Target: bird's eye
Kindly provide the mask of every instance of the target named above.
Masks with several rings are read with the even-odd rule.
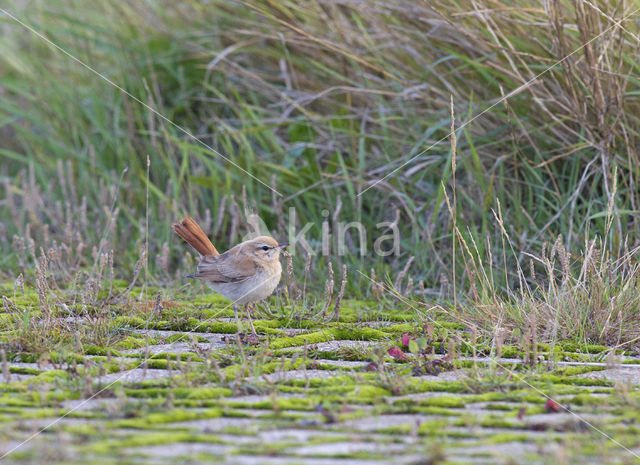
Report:
[[[262,250],[266,251],[269,250],[269,247],[267,246],[264,246],[263,245]]]

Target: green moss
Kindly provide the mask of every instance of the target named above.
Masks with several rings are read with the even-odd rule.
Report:
[[[309,358],[315,359],[342,360],[349,361],[366,361],[371,359],[371,351],[365,348],[357,347],[343,347],[336,351],[317,351],[312,349],[308,351]],[[283,351],[275,351],[274,356],[290,355],[292,351],[281,350]]]
[[[277,398],[256,402],[249,402],[235,401],[231,399],[223,401],[223,405],[233,408],[239,408],[267,410],[289,410],[312,411],[321,402],[321,398],[310,396],[305,397],[275,397]]]
[[[128,397],[143,398],[165,398],[171,393],[177,399],[190,399],[194,400],[217,399],[223,397],[227,397],[232,395],[232,391],[228,388],[216,387],[180,387],[176,388],[156,387],[148,387],[143,389],[137,388],[134,389],[130,388],[124,390]]]
[[[117,316],[113,321],[113,325],[116,327],[144,328],[146,327],[146,322],[142,318],[130,316]]]
[[[24,419],[30,419],[51,418],[58,417],[62,413],[60,410],[52,408],[39,408],[37,409],[23,409],[20,414],[20,417]]]
[[[4,407],[11,407],[9,406],[18,407],[32,407],[38,405],[38,402],[34,402],[33,400],[28,400],[23,398],[7,395],[2,395],[0,398],[0,404]]]
[[[382,330],[387,333],[397,334],[412,333],[416,331],[417,327],[416,323],[400,323],[402,324],[397,324],[384,327]]]
[[[524,442],[531,441],[531,436],[524,433],[495,433],[490,436],[482,441],[482,443],[487,444],[495,444],[515,442]]]
[[[366,340],[368,341],[383,340],[389,339],[389,335],[382,331],[371,328],[357,328],[340,327],[332,329],[336,340]]]
[[[606,405],[612,403],[613,399],[606,397],[597,397],[592,395],[586,394],[578,394],[573,397],[569,403],[582,406],[593,406]]]
[[[532,390],[524,392],[518,394],[516,398],[509,398],[505,396],[502,400],[513,400],[517,401],[518,400],[524,402],[536,404],[542,404],[546,403],[547,399],[543,394],[537,391]],[[555,393],[544,393],[550,395],[555,395]]]
[[[128,336],[123,339],[115,343],[115,347],[123,350],[140,348],[145,347],[147,342],[145,338],[140,338],[132,336]]]
[[[184,342],[189,343],[193,338],[197,342],[206,343],[211,342],[206,337],[191,333],[175,333],[177,334],[172,334],[155,338],[154,343],[163,343],[168,344],[176,342]]]
[[[540,375],[537,379],[540,381],[549,382],[560,385],[563,384],[568,384],[578,386],[604,386],[606,387],[614,385],[614,382],[605,378],[600,379],[598,378],[580,378],[576,377],[564,376],[552,374],[546,374]]]
[[[436,396],[417,400],[413,399],[401,399],[394,402],[394,405],[399,406],[405,405],[410,406],[420,405],[421,406],[429,406],[449,408],[465,408],[465,403],[464,398],[460,396],[448,396],[444,395],[442,396]]]
[[[425,406],[418,406],[410,409],[412,413],[421,413],[426,415],[449,416],[453,417],[458,416],[465,410],[458,410],[450,408],[445,407]]]
[[[316,321],[305,319],[298,320],[285,318],[281,318],[277,320],[274,320],[278,323],[277,327],[291,328],[300,329],[311,329],[315,328],[319,325]]]
[[[124,391],[128,397],[139,398],[152,398],[165,397],[171,389],[165,388],[156,388],[148,387],[143,389],[139,388],[133,389],[125,389]]]
[[[165,352],[161,352],[151,356],[149,360],[156,360],[158,359],[166,361],[167,358],[174,361],[180,360],[182,362],[190,361],[193,362],[202,362],[205,360],[195,353],[191,352],[175,353]]]
[[[86,451],[98,454],[113,455],[114,452],[124,448],[157,445],[164,445],[181,442],[196,442],[219,443],[223,442],[215,435],[205,434],[198,434],[187,432],[155,432],[153,433],[140,433],[113,440],[100,441],[90,445],[85,448]]]
[[[521,408],[525,408],[524,404],[506,403],[502,404],[496,403],[492,403],[483,407],[488,410],[503,411],[507,412],[517,411]],[[526,412],[530,414],[531,407],[529,407]]]
[[[507,419],[503,416],[484,416],[484,417],[472,419],[472,423],[476,423],[485,428],[509,428],[520,427]],[[469,420],[467,419],[459,419],[454,422],[454,425],[459,426],[468,426]]]
[[[194,324],[192,329],[197,327],[199,331],[207,331],[212,333],[227,334],[236,334],[238,330],[235,323],[227,322],[210,322],[199,326],[196,324]],[[198,320],[195,320],[194,323],[198,322]],[[184,329],[189,329],[188,327]]]
[[[561,367],[555,370],[554,369],[554,374],[568,376],[573,376],[591,372],[596,371],[601,371],[605,369],[605,367],[599,366],[567,366],[565,367]]]
[[[300,358],[293,360],[285,360],[284,365],[281,360],[275,361],[271,361],[260,365],[254,366],[250,371],[249,366],[233,365],[227,367],[222,370],[226,381],[237,379],[238,376],[258,378],[264,374],[269,374],[279,370],[288,371],[297,369],[303,366],[305,362]]]
[[[280,349],[286,347],[299,346],[304,344],[306,339],[307,344],[313,344],[335,340],[384,340],[389,339],[389,334],[382,331],[370,328],[362,328],[346,327],[341,324],[334,323],[330,325],[330,329],[304,334],[279,339],[271,342],[272,349]]]
[[[20,363],[37,363],[39,359],[39,355],[21,352],[19,353],[7,353],[7,357],[9,361]]]
[[[261,329],[281,329],[281,326],[278,320],[253,319],[253,323],[256,330]]]
[[[334,339],[334,334],[330,331],[323,330],[306,334],[302,334],[290,337],[284,337],[268,342],[271,349],[279,349],[287,347],[291,347],[304,345],[306,343],[307,345],[330,341]]]
[[[145,362],[148,369],[167,369],[168,367],[168,363],[166,359],[150,359]],[[173,363],[172,364],[172,369],[176,369],[179,362],[175,362]]]
[[[402,323],[403,322],[409,322],[415,319],[407,312],[412,310],[407,308],[407,311],[387,311],[378,313],[379,318],[376,318],[376,315],[369,315],[369,320],[377,319],[385,321],[398,322]]]
[[[501,350],[501,354],[500,354],[502,358],[519,358],[523,357],[524,354],[522,350],[516,347],[512,346],[503,346]]]
[[[169,411],[150,413],[143,417],[139,418],[127,419],[108,422],[108,426],[115,428],[123,428],[146,429],[152,428],[157,425],[161,424],[221,417],[223,412],[219,409],[209,409],[198,411],[194,410],[178,409],[167,410]]]
[[[148,415],[146,419],[150,424],[165,423],[171,423],[181,421],[185,421],[199,419],[222,417],[222,412],[218,409],[210,409],[203,411],[195,411],[178,409],[174,409],[166,412],[152,413]]]
[[[294,379],[287,382],[289,386],[304,388],[307,391],[324,387],[328,387],[335,392],[341,388],[348,389],[355,384],[352,377],[344,375],[339,375],[331,378],[309,378],[308,380],[300,379]],[[281,392],[292,392],[288,386],[279,386],[279,388],[284,390]],[[303,391],[293,391],[296,392],[305,392]]]
[[[392,394],[387,390],[378,386],[368,385],[356,385],[347,393],[346,400],[358,403],[370,403],[376,401],[380,401],[385,396],[389,396]]]
[[[233,311],[230,307],[231,301],[216,293],[209,293],[205,294],[201,294],[196,297],[192,297],[189,302],[194,306],[215,306],[210,311],[219,312],[225,311],[227,310],[231,312],[231,316],[233,316]]]
[[[569,341],[562,342],[558,345],[563,349],[568,352],[581,352],[591,354],[598,354],[603,352],[609,350],[609,348],[605,346],[594,344],[581,343],[577,343]]]
[[[424,381],[413,378],[408,380],[410,391],[415,393],[420,392],[448,392],[455,393],[467,391],[467,386],[459,381]]]
[[[26,367],[10,366],[9,369],[10,373],[20,374],[33,375],[37,375],[41,373],[41,370],[40,370],[36,368]]]
[[[276,336],[280,337],[285,336],[285,334],[284,330],[274,329],[267,327],[265,328],[256,328],[256,332],[259,334],[262,334],[270,336]]]
[[[30,384],[34,384],[49,383],[53,382],[57,379],[68,379],[68,373],[63,370],[48,370],[40,373],[33,377],[23,381],[23,383]]]
[[[430,436],[434,435],[441,436],[448,426],[449,424],[448,420],[429,420],[431,421],[426,421],[420,424],[418,428],[418,434]]]
[[[226,388],[210,387],[200,387],[198,388],[177,388],[173,390],[174,394],[178,397],[182,397],[183,396],[189,399],[211,399],[215,398],[228,397],[232,395],[232,391]]]
[[[118,357],[122,355],[120,352],[114,349],[101,347],[94,345],[84,345],[83,348],[83,353],[90,355],[94,355],[105,356],[109,355]]]

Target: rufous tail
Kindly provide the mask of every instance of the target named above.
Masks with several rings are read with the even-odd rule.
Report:
[[[212,256],[219,255],[219,253],[207,236],[200,227],[195,220],[190,217],[186,217],[178,222],[171,225],[176,234],[184,240],[203,256]]]

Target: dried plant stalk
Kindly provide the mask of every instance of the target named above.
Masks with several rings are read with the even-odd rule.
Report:
[[[335,302],[333,313],[331,320],[334,321],[339,321],[340,311],[341,301],[342,301],[347,281],[347,269],[346,265],[343,265],[343,269],[341,285]]]
[[[409,269],[415,258],[414,256],[411,256],[400,273],[398,275],[395,282],[394,283],[394,288],[399,292],[401,292],[401,284],[403,280],[407,274]]]
[[[332,264],[329,260],[328,265],[329,275],[329,279],[325,283],[325,304],[322,311],[322,319],[324,320],[326,316],[327,311],[331,303],[333,294],[334,284],[334,276],[332,266]]]
[[[311,263],[311,255],[309,252],[307,255],[304,272],[304,277],[303,286],[302,297],[303,301],[306,300],[306,294],[307,282],[309,274]]]
[[[371,278],[370,278],[372,282],[372,291],[376,299],[376,300],[380,300],[380,296],[378,284],[376,278],[376,274],[374,268],[371,268],[370,271]]]

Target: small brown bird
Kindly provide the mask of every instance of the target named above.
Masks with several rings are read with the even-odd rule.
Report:
[[[186,217],[182,220],[172,225],[173,230],[199,253],[201,257],[196,273],[186,277],[200,279],[204,281],[216,292],[233,301],[233,307],[236,319],[236,323],[239,331],[238,306],[243,304],[251,327],[252,335],[256,335],[248,306],[251,303],[259,301],[271,295],[280,281],[282,268],[279,261],[280,251],[289,243],[279,243],[269,236],[261,236],[241,243],[221,254],[217,250],[197,223],[191,217]]]

